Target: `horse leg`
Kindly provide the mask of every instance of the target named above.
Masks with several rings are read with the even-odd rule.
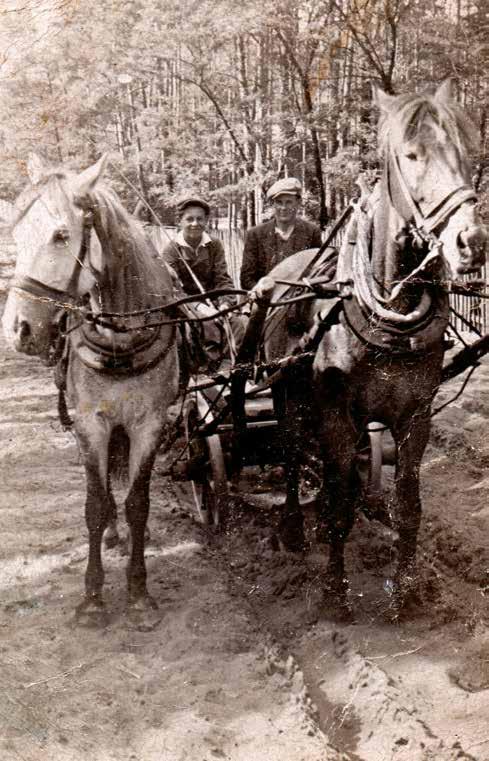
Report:
[[[345,544],[354,522],[355,504],[357,496],[360,492],[360,483],[356,465],[356,448],[359,435],[345,409],[334,408],[325,414],[321,434],[324,468],[323,487],[319,502],[319,517],[318,534],[326,537],[329,544],[329,555],[325,577],[324,602],[342,614],[350,614],[350,608],[347,597],[348,583],[345,571],[344,554]]]
[[[103,537],[104,545],[106,549],[112,549],[118,545],[120,541],[120,536],[117,527],[117,507],[115,501],[111,492],[109,492],[109,503],[110,505],[108,522]]]
[[[124,533],[122,539],[117,526],[117,522],[118,518],[117,513],[117,506],[115,501],[111,492],[109,492],[110,510],[110,516],[103,537],[103,542],[106,549],[112,549],[121,544],[122,541],[124,548],[127,543],[128,539],[126,532]],[[151,534],[148,526],[145,527],[145,543],[148,544],[151,539]]]
[[[430,419],[426,414],[414,414],[407,420],[394,426],[393,434],[397,447],[397,457],[395,483],[397,510],[397,528],[399,536],[399,552],[397,572],[394,579],[393,598],[393,605],[396,616],[415,593],[416,581],[416,556],[417,538],[421,517],[421,504],[419,490],[419,471],[424,451],[429,439]]]
[[[304,519],[300,505],[299,498],[299,479],[300,473],[299,454],[292,442],[293,437],[298,432],[294,432],[289,439],[289,449],[287,456],[285,467],[286,473],[286,499],[281,514],[279,525],[279,536],[285,548],[290,551],[295,552],[301,552],[304,548]]]
[[[125,503],[126,517],[130,530],[130,554],[127,568],[128,600],[130,612],[137,619],[138,623],[148,626],[152,626],[161,619],[156,618],[155,612],[158,606],[148,592],[146,583],[147,575],[144,554],[146,525],[149,512],[150,499],[149,494],[151,474],[156,454],[161,438],[162,426],[153,422],[145,427],[139,427],[137,437],[131,437],[129,469],[130,486]]]
[[[76,616],[78,622],[88,625],[105,625],[107,621],[107,616],[102,596],[104,577],[101,549],[103,534],[111,514],[113,498],[110,492],[108,473],[108,445],[110,433],[99,427],[91,431],[77,432],[83,454],[86,474],[87,491],[86,496],[85,515],[89,538],[89,551],[88,562],[85,577],[85,600],[77,607]]]
[[[300,457],[302,443],[301,436],[302,428],[300,403],[289,399],[287,403],[286,412],[280,421],[281,427],[282,448],[285,465],[286,479],[286,499],[282,509],[278,530],[280,539],[285,549],[294,552],[301,552],[304,548],[304,519],[300,505],[299,496]]]

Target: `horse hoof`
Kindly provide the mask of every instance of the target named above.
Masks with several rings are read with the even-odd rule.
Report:
[[[305,538],[303,528],[302,515],[301,517],[301,521],[285,521],[281,523],[278,533],[280,543],[285,550],[290,552],[299,553],[303,552],[305,549]]]
[[[325,523],[319,522],[314,529],[316,542],[319,544],[330,544],[330,535],[328,527]]]
[[[150,595],[146,594],[130,600],[128,607],[128,618],[131,626],[137,630],[142,632],[146,632],[154,630],[162,620],[162,616],[159,612],[157,603]]]
[[[100,597],[88,597],[75,609],[75,624],[87,628],[105,628],[109,622],[109,617],[105,605]]]
[[[327,617],[337,622],[346,623],[350,623],[354,621],[354,615],[352,606],[348,598],[348,592],[349,588],[347,582],[336,582],[326,585],[323,591],[322,607]]]
[[[388,617],[391,622],[396,623],[403,619],[407,619],[416,615],[422,605],[422,601],[416,584],[412,576],[408,577],[403,577],[402,581],[396,580],[390,584],[389,589],[390,601],[388,611]]]

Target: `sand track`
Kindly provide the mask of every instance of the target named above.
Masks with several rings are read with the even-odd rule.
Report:
[[[451,761],[455,759],[489,760],[489,542],[487,418],[489,414],[489,363],[482,365],[464,397],[438,417],[423,468],[424,511],[419,554],[421,605],[397,626],[388,622],[389,588],[395,557],[392,532],[359,516],[347,550],[355,624],[334,623],[321,605],[321,576],[327,550],[314,544],[304,558],[274,552],[270,545],[274,511],[258,510],[237,498],[228,535],[212,543],[192,518],[188,490],[163,478],[164,463],[158,463],[152,484],[151,543],[147,549],[149,582],[161,612],[161,623],[151,631],[134,630],[124,613],[124,549],[105,552],[106,596],[112,614],[107,629],[89,630],[73,626],[73,610],[81,598],[87,546],[83,516],[84,478],[76,443],[58,424],[52,372],[36,360],[8,352],[2,342],[0,365],[1,498],[0,615],[0,759],[7,761],[210,761],[218,758],[233,761]]]

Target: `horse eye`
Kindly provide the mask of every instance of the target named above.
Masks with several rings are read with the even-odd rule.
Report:
[[[53,242],[56,243],[65,243],[69,238],[69,233],[68,229],[64,228],[60,228],[54,232],[53,237]]]
[[[416,161],[418,157],[416,152],[412,151],[406,153],[406,158],[411,161]]]

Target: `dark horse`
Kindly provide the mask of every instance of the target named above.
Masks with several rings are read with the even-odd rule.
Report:
[[[475,271],[485,262],[486,229],[478,223],[468,157],[472,144],[472,129],[451,97],[449,83],[444,83],[434,95],[422,94],[391,96],[376,91],[377,104],[380,108],[379,145],[383,160],[383,175],[372,192],[358,203],[341,247],[335,279],[346,298],[331,311],[329,305],[321,317],[327,320],[327,330],[319,338],[312,369],[312,388],[304,395],[312,407],[324,464],[323,494],[319,504],[319,525],[330,546],[325,588],[330,602],[348,609],[344,554],[345,542],[353,525],[355,504],[360,501],[356,453],[368,422],[379,421],[389,428],[396,443],[396,525],[399,535],[398,566],[394,581],[393,607],[398,612],[415,586],[415,563],[417,536],[420,523],[419,469],[429,435],[431,403],[439,385],[444,351],[444,334],[448,321],[447,281],[460,274]],[[300,451],[300,436],[294,448],[290,442],[286,450],[296,456],[289,464],[287,498],[281,525],[282,540],[290,549],[300,549],[303,542],[303,520],[297,499],[297,456]],[[271,317],[266,330],[265,345],[269,359],[289,352],[297,341],[287,328],[287,320]],[[302,252],[279,264],[270,275],[273,280],[296,279],[315,253]],[[301,408],[300,391],[295,391],[288,410],[289,436],[293,436],[297,411]],[[317,302],[307,316],[310,326],[314,315],[332,302]],[[259,296],[269,284],[265,279],[256,288]],[[277,284],[274,298],[284,292]]]
[[[92,314],[142,311],[171,301],[171,277],[134,220],[123,209],[116,195],[101,183],[104,159],[78,175],[46,166],[36,155],[28,161],[32,186],[18,198],[10,221],[18,252],[15,275],[10,288],[3,319],[5,335],[15,350],[41,356],[48,355],[63,312],[68,313],[68,337],[65,351],[67,396],[74,411],[74,427],[86,469],[86,519],[89,537],[89,554],[86,575],[86,598],[76,611],[81,621],[103,621],[106,617],[102,593],[104,578],[101,552],[102,536],[110,522],[114,532],[116,507],[111,488],[111,474],[124,463],[128,474],[128,490],[125,505],[130,532],[130,554],[127,571],[129,610],[137,620],[154,621],[156,604],[147,592],[144,550],[144,538],[149,506],[149,487],[153,462],[164,432],[167,408],[177,394],[178,362],[174,327],[144,328],[145,315],[118,320],[116,316],[105,317],[103,326],[85,321],[80,306]],[[121,328],[135,328],[129,332],[117,332]]]

